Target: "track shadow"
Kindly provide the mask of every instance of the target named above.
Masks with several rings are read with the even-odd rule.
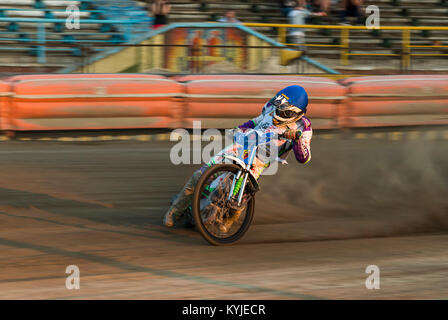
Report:
[[[45,194],[28,192],[10,189],[0,188],[0,197],[2,201],[0,208],[0,215],[12,219],[24,219],[30,222],[37,221],[73,228],[77,228],[90,231],[107,232],[119,235],[125,235],[153,240],[196,244],[201,243],[200,240],[189,235],[176,232],[171,232],[160,226],[160,219],[148,218],[149,215],[141,214],[131,210],[122,208],[110,208],[99,205],[76,201],[56,198]],[[115,227],[112,229],[107,229],[101,226],[106,226]],[[33,214],[23,214],[31,210]],[[57,219],[63,217],[65,219]],[[77,222],[70,222],[74,220]],[[117,230],[119,228],[124,230]]]

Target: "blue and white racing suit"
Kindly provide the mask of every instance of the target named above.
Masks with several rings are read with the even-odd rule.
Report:
[[[288,130],[300,131],[302,134],[297,140],[281,139],[278,140],[278,157],[285,160],[292,149],[297,161],[304,164],[311,160],[311,151],[310,147],[313,131],[311,126],[311,122],[307,117],[303,116],[295,122],[279,126],[274,125],[273,121],[273,117],[275,110],[274,106],[269,102],[264,105],[261,115],[237,127],[242,130],[253,129],[257,129],[265,131],[272,131],[281,134]],[[237,152],[235,144],[231,144],[211,159],[209,163],[203,165],[200,169],[196,170],[192,176],[188,181],[180,193],[178,198],[174,201],[170,210],[175,209],[178,215],[182,215],[191,204],[194,189],[200,177],[211,165],[222,162],[222,154],[229,154]],[[262,172],[268,165],[256,157],[252,171],[253,175],[258,179]]]

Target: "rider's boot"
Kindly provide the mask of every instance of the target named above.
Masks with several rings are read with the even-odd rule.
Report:
[[[178,197],[172,199],[172,204],[169,209],[166,213],[163,220],[163,224],[168,227],[173,227],[176,221],[180,219],[183,214],[191,204],[195,185],[196,185],[200,177],[201,173],[198,169],[190,178],[185,185],[181,192],[180,192]]]
[[[163,224],[167,227],[173,227],[175,223],[180,217],[180,215],[178,211],[175,207],[172,206],[167,212],[164,217],[163,222]]]

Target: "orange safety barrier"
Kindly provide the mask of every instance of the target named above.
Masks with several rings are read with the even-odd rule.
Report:
[[[6,130],[10,130],[10,124],[8,123],[10,108],[10,101],[11,91],[10,84],[6,82],[2,81],[0,81],[0,130],[4,131]]]
[[[309,94],[309,115],[313,120],[313,128],[337,128],[339,119],[343,114],[343,102],[345,98],[347,89],[336,82],[327,78],[286,76],[263,76],[245,75],[237,76],[233,75],[207,76],[187,76],[176,79],[185,83],[185,95],[186,111],[184,115],[187,127],[192,127],[192,120],[202,120],[202,127],[221,128],[233,127],[260,114],[263,105],[280,90],[289,85],[297,84],[303,86]]]
[[[309,113],[314,128],[325,128],[387,126],[426,124],[448,124],[448,75],[387,76],[361,77],[345,79],[339,83],[326,78],[289,76],[217,75],[182,76],[171,79],[156,75],[120,74],[78,74],[56,75],[40,75],[18,76],[0,81],[0,130],[5,131],[156,128],[192,127],[194,120],[202,120],[202,128],[231,128],[260,114],[262,106],[281,89],[289,85],[298,84],[304,86],[310,96]]]
[[[408,75],[406,76],[378,76],[351,78],[342,80],[341,83],[348,86],[347,115],[350,120],[346,126],[364,127],[375,126],[415,125],[430,124],[448,124],[447,114],[448,110],[448,75]]]
[[[69,74],[65,75],[46,75],[16,76],[8,79],[12,87],[11,109],[9,121],[13,130],[62,130],[85,129],[162,128],[176,127],[181,125],[182,103],[179,98],[182,94],[183,89],[181,84],[161,76],[128,74]]]

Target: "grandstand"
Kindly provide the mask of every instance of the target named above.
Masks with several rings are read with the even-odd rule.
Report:
[[[205,0],[199,1],[189,0],[172,1],[171,22],[189,22],[201,20],[208,21],[214,21],[224,14],[226,10],[235,10],[239,19],[245,23],[262,23],[281,24],[288,23],[288,19],[281,14],[277,1],[259,0],[238,1],[230,0],[225,1]],[[380,7],[381,26],[448,26],[448,0],[366,0],[365,7],[371,4]],[[401,31],[397,30],[392,31],[388,30],[350,30],[350,52],[357,55],[350,58],[362,66],[365,62],[373,63],[373,67],[377,67],[375,62],[382,64],[389,57],[384,55],[400,54],[402,49],[402,36]],[[333,46],[341,44],[341,30],[309,29],[306,32],[306,43],[321,45],[329,45],[329,47],[316,46],[307,48],[307,55],[325,62],[336,68],[339,63],[340,49]],[[421,46],[448,45],[448,31],[427,30],[423,31],[411,31],[412,44]],[[338,7],[333,5],[330,14],[326,17],[319,17],[310,19],[309,24],[328,25],[338,25],[340,21]],[[439,55],[448,53],[447,48],[430,48],[426,49],[414,49],[415,53]],[[257,30],[273,38],[278,38],[278,29],[270,27],[253,27]],[[448,67],[447,59],[437,59]],[[426,60],[427,56],[417,57],[412,59]],[[377,56],[363,55],[368,53],[381,54]]]
[[[87,57],[108,49],[94,44],[106,44],[110,45],[126,43],[151,29],[151,19],[146,8],[148,1],[113,0],[0,0],[0,71],[15,72],[33,71],[46,72],[55,71],[74,63],[79,64]],[[366,62],[374,68],[389,63],[393,54],[399,56],[402,51],[402,32],[398,30],[350,30],[350,66],[339,66],[341,31],[334,29],[307,29],[306,34],[307,43],[317,45],[307,47],[306,54],[334,68],[365,68]],[[173,0],[170,16],[170,22],[206,22],[215,21],[228,10],[235,10],[239,19],[244,23],[262,23],[285,24],[288,20],[282,15],[277,1],[269,0],[249,0],[245,1],[231,0]],[[376,0],[366,1],[366,5],[375,4],[381,8],[381,26],[448,26],[448,0]],[[426,30],[411,31],[412,44],[429,47],[413,49],[413,53],[440,55],[447,54],[448,36],[448,31]],[[82,25],[80,30],[69,30],[65,27],[66,9],[71,3],[79,6]],[[327,17],[312,18],[309,24],[339,25],[339,13],[334,6]],[[274,39],[278,39],[278,28],[258,26],[255,29]],[[446,57],[431,56],[438,66],[446,65]],[[426,61],[428,56],[413,57],[413,61],[418,59]]]
[[[80,0],[76,1],[58,0],[0,0],[0,71],[10,72],[33,71],[54,71],[73,63],[77,59],[81,59],[84,55],[80,48],[84,43],[90,55],[105,48],[90,48],[92,43],[103,43],[108,44],[123,43],[142,32],[146,31],[150,28],[152,20],[147,14],[146,10],[133,1],[129,0]],[[79,9],[79,13],[82,23],[80,29],[67,29],[65,23],[69,13],[66,12],[69,5],[76,5]],[[45,48],[45,54],[41,53]]]

